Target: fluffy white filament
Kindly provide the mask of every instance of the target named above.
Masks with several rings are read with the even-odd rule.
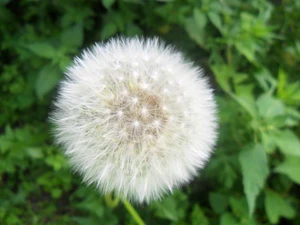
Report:
[[[61,83],[59,94],[55,103],[55,110],[52,114],[52,119],[56,126],[55,134],[58,143],[62,145],[74,168],[83,175],[84,181],[90,184],[94,184],[106,194],[112,192],[131,201],[141,202],[148,202],[161,197],[163,193],[187,182],[196,175],[198,170],[203,167],[210,155],[216,139],[216,126],[215,103],[212,92],[200,69],[183,59],[182,54],[166,46],[157,39],[122,38],[110,40],[107,44],[98,44],[83,53],[81,57],[76,59],[68,71],[65,78]]]

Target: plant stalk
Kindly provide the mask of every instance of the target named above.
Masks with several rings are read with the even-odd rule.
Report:
[[[131,215],[138,225],[146,225],[137,212],[131,204],[131,203],[126,200],[123,200],[123,203],[125,207]]]

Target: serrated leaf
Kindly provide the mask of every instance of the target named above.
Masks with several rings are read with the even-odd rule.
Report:
[[[208,17],[212,24],[222,33],[223,30],[221,21],[220,16],[218,13],[214,12],[209,12],[208,15]]]
[[[282,115],[284,114],[285,110],[284,104],[279,100],[267,94],[262,94],[258,99],[256,103],[258,108],[258,111],[261,117],[266,118],[271,118]]]
[[[290,157],[287,157],[285,161],[275,168],[275,171],[286,175],[293,181],[300,185],[300,157],[294,157],[296,156]]]
[[[192,225],[208,225],[210,224],[208,219],[207,218],[204,213],[198,205],[194,205],[193,210],[191,214],[191,217]]]
[[[200,10],[202,9],[196,8],[195,8],[193,13],[194,19],[197,25],[200,29],[202,29],[206,26],[207,22],[207,18],[205,14]]]
[[[74,25],[69,28],[65,30],[64,31],[61,36],[61,41],[63,45],[71,47],[78,47],[82,45],[83,39],[83,27],[81,23],[77,23],[79,24]]]
[[[204,30],[199,28],[194,19],[193,19],[190,18],[185,21],[185,28],[187,32],[191,39],[195,41],[197,44],[203,48],[205,48],[205,33],[203,32]]]
[[[115,0],[102,0],[102,3],[105,8],[108,9],[114,4]]]
[[[278,133],[274,134],[276,138],[274,138],[274,141],[275,143],[279,148],[281,152],[287,155],[300,156],[300,143],[299,139],[292,131],[288,130],[283,130],[285,131],[281,131]]]
[[[237,50],[247,58],[250,62],[255,63],[256,59],[255,57],[256,47],[256,43],[251,40],[245,39],[247,40],[242,40],[238,42],[234,43]]]
[[[47,65],[39,72],[36,82],[35,89],[37,95],[40,99],[53,89],[57,84],[61,78],[62,75],[58,67],[57,66]]]
[[[266,154],[263,149],[261,145],[257,144],[244,150],[239,154],[239,161],[242,169],[243,181],[244,191],[246,195],[249,208],[249,214],[252,215],[255,209],[255,203],[256,199],[264,185],[266,179],[269,173]]]
[[[50,44],[46,43],[36,43],[25,46],[31,51],[37,55],[44,58],[51,59],[55,57],[56,56],[56,52],[55,50]]]
[[[210,193],[209,196],[209,202],[213,210],[217,213],[222,213],[226,208],[228,204],[228,200],[227,196],[217,193]]]
[[[273,224],[277,224],[279,220],[280,216],[281,217],[289,218],[290,219],[294,217],[296,213],[294,209],[288,204],[284,198],[275,192],[271,190],[267,190],[265,194],[265,207],[266,213],[270,222]]]

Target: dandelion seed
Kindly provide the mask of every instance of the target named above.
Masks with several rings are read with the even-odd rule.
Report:
[[[135,128],[139,127],[140,126],[140,122],[136,120],[132,123]]]
[[[119,110],[117,113],[118,117],[122,117],[124,113],[122,112],[124,111]]]
[[[137,104],[138,102],[138,98],[136,97],[132,97],[131,101],[132,101],[133,104]]]

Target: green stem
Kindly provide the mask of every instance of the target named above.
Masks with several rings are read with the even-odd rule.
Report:
[[[141,218],[137,212],[131,204],[131,203],[126,200],[123,200],[124,205],[125,207],[137,223],[139,225],[145,225],[144,221]]]
[[[229,45],[227,45],[226,52],[226,56],[228,65],[231,65],[232,61],[232,57],[231,46]]]

